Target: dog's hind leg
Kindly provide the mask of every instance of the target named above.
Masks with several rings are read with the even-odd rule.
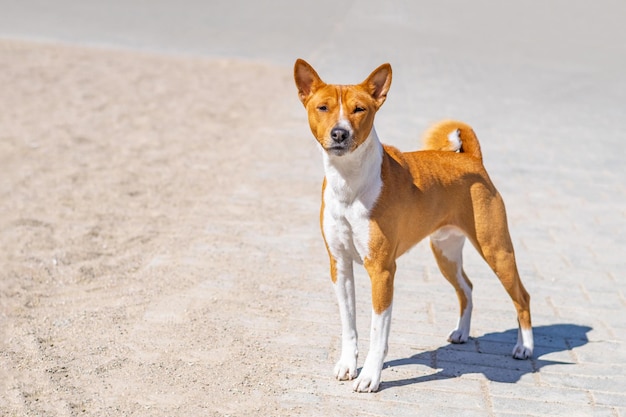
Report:
[[[518,324],[518,339],[512,353],[513,357],[517,359],[526,359],[532,357],[534,345],[530,311],[530,297],[523,285],[519,276],[513,247],[508,229],[504,203],[498,193],[490,198],[487,204],[474,205],[476,218],[488,219],[488,221],[476,222],[475,241],[472,236],[472,242],[481,255],[486,261],[499,279],[512,300],[517,312]]]
[[[470,329],[472,309],[472,284],[463,270],[462,265],[462,251],[465,240],[465,235],[457,228],[451,226],[447,226],[438,230],[430,236],[430,241],[432,250],[440,270],[443,275],[454,287],[460,304],[460,314],[457,326],[448,336],[448,341],[452,343],[463,343],[468,340]]]

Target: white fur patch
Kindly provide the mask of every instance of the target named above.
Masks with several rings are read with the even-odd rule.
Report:
[[[341,156],[335,156],[323,152],[327,184],[324,193],[324,203],[323,230],[330,252],[335,258],[348,259],[361,263],[369,255],[369,216],[382,189],[382,181],[380,173],[383,149],[373,127],[370,135],[359,147],[352,152]]]
[[[451,262],[456,263],[456,281],[464,293],[467,300],[467,305],[460,315],[456,328],[448,335],[448,341],[452,343],[463,343],[468,340],[470,329],[473,304],[472,299],[472,290],[464,278],[462,270],[462,250],[466,236],[458,229],[454,227],[448,226],[439,229],[431,235],[431,240],[434,246],[441,250],[443,256]]]
[[[346,262],[340,259],[337,262],[337,278],[334,287],[338,302],[342,327],[342,347],[341,356],[334,369],[334,374],[337,379],[342,380],[349,380],[355,378],[357,374],[357,363],[358,353],[355,304],[355,292],[352,261]]]
[[[388,349],[388,341],[392,312],[392,305],[391,305],[379,315],[372,311],[372,317],[370,335],[370,347],[364,364],[360,374],[353,384],[353,389],[358,392],[373,392],[378,390],[381,379],[382,368]]]
[[[461,230],[453,226],[444,226],[434,232],[430,235],[431,239],[437,242],[444,244],[445,241],[451,238],[464,238],[465,236]],[[444,256],[451,261],[455,261],[456,256],[452,254],[450,256],[446,256],[446,252],[442,246],[441,250],[444,251]],[[436,246],[440,247],[439,244]]]
[[[449,343],[464,343],[468,340],[471,324],[471,320],[472,310],[473,306],[471,298],[468,298],[468,303],[457,323],[457,327],[449,334],[448,339]],[[467,297],[467,292],[464,287],[464,291]],[[469,292],[471,296],[471,290],[468,286]]]
[[[352,136],[354,132],[351,124],[347,118],[345,117],[345,113],[343,107],[341,96],[339,98],[339,117],[335,127],[340,127],[347,130],[349,132],[350,136]]]
[[[448,140],[450,143],[453,151],[455,152],[459,152],[462,146],[462,142],[460,136],[460,129],[456,129],[454,130],[448,134]]]
[[[532,328],[526,329],[518,328],[518,340],[513,350],[512,354],[515,359],[526,359],[531,358],[533,353],[534,347],[534,342]]]

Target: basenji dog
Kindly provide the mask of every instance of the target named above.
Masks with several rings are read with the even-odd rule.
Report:
[[[307,111],[310,128],[322,151],[325,172],[320,217],[322,233],[330,260],[330,274],[338,301],[342,328],[341,356],[334,369],[334,376],[341,381],[355,378],[353,389],[359,392],[377,392],[388,348],[396,259],[427,236],[441,273],[454,286],[460,305],[460,316],[456,328],[449,334],[448,342],[463,343],[468,340],[472,310],[472,285],[462,267],[462,248],[467,237],[498,277],[512,300],[517,312],[518,339],[512,353],[516,359],[531,358],[533,349],[533,337],[529,304],[530,298],[519,277],[503,201],[483,166],[480,146],[472,127],[457,121],[443,121],[430,128],[425,137],[425,150],[405,153],[380,142],[374,127],[374,116],[386,99],[392,80],[391,66],[385,63],[373,71],[362,83],[355,85],[334,85],[323,82],[313,67],[299,58],[294,66],[294,77],[300,99]],[[357,359],[358,353],[355,308],[354,262],[364,265],[371,281],[372,314],[369,352],[357,378]]]

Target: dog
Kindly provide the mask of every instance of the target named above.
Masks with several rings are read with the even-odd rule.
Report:
[[[504,203],[483,166],[481,148],[473,129],[465,123],[450,120],[441,122],[432,127],[425,136],[425,150],[405,153],[380,142],[374,127],[375,115],[385,101],[393,78],[390,64],[379,65],[360,85],[327,85],[307,61],[298,58],[294,66],[294,78],[300,100],[306,109],[310,128],[322,151],[325,176],[322,187],[320,218],[322,233],[330,261],[330,274],[338,301],[342,328],[341,355],[333,371],[338,380],[354,380],[353,389],[358,392],[373,392],[379,389],[382,369],[388,348],[396,259],[429,235],[431,248],[442,274],[454,286],[460,305],[460,316],[456,328],[449,334],[448,342],[463,343],[468,340],[472,310],[472,284],[462,268],[462,248],[467,237],[500,280],[516,307],[518,322],[518,339],[512,353],[514,358],[525,359],[532,357],[533,345],[529,295],[520,279],[507,223]],[[371,281],[372,314],[369,352],[357,378],[358,349],[355,310],[354,262],[364,265]]]

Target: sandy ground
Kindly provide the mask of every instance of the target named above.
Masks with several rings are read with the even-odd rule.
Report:
[[[284,348],[274,342],[281,333],[299,334],[283,319],[298,300],[280,300],[279,289],[312,289],[297,282],[307,271],[291,272],[292,266],[315,246],[315,255],[325,262],[316,225],[317,193],[320,177],[303,176],[301,189],[286,188],[287,178],[298,178],[306,168],[318,163],[314,145],[292,147],[290,129],[306,134],[306,127],[288,117],[298,104],[289,72],[247,63],[164,58],[129,53],[2,41],[0,45],[0,167],[0,322],[0,392],[0,414],[12,416],[73,415],[178,415],[277,414]],[[278,245],[277,236],[291,238],[289,246]],[[314,290],[330,290],[321,279]],[[279,124],[270,137],[263,129]]]

